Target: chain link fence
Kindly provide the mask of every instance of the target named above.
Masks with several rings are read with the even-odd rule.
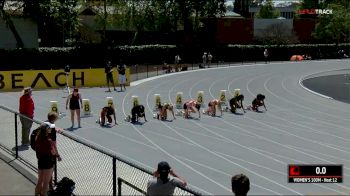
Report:
[[[54,182],[66,176],[72,179],[76,182],[76,188],[73,192],[77,195],[145,195],[147,188],[147,183],[152,177],[152,172],[129,161],[116,156],[113,152],[103,149],[103,147],[96,146],[67,132],[64,132],[57,135],[57,144],[59,152],[62,157],[62,161],[57,163],[54,174]],[[22,115],[15,111],[4,106],[0,105],[0,125],[2,128],[0,135],[0,146],[17,159],[27,164],[32,170],[37,172],[37,161],[35,151],[30,148],[22,149],[20,145],[21,132],[21,125],[18,118]],[[176,195],[202,195],[202,194],[189,188],[177,187],[174,193]],[[32,130],[38,127],[42,122],[37,120],[33,120]]]

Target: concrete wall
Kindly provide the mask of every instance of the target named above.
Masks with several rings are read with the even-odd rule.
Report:
[[[264,36],[264,32],[267,27],[274,25],[283,25],[284,29],[284,31],[286,34],[287,35],[292,35],[293,29],[293,19],[254,19],[254,37],[260,37]]]
[[[11,17],[12,20],[24,44],[24,48],[37,48],[38,46],[38,31],[37,24],[33,21],[29,19],[25,19],[17,17]],[[6,22],[1,18],[0,19],[0,49],[12,49],[16,48],[16,40],[11,31],[7,26]]]

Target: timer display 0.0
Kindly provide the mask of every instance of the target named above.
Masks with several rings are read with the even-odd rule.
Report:
[[[343,179],[342,170],[342,165],[289,165],[288,168],[288,182],[293,183],[342,183]]]

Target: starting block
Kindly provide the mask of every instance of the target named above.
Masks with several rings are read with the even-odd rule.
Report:
[[[106,97],[107,106],[112,106],[113,107],[114,106],[113,101],[113,97]]]
[[[228,90],[221,90],[220,92],[220,96],[219,100],[221,105],[221,111],[225,111],[226,112],[228,111],[228,107],[226,101],[227,103],[226,95],[226,91]]]
[[[91,107],[89,99],[82,99],[83,108],[83,112],[82,113],[84,117],[91,116]]]
[[[50,101],[51,108],[50,111],[53,112],[57,112],[55,113],[59,114],[58,106],[58,102],[56,101]]]
[[[132,106],[134,107],[138,105],[139,105],[139,103],[138,96],[133,95],[132,98]]]
[[[182,97],[183,93],[181,92],[177,92],[176,97],[176,108],[178,109],[182,109],[183,108]]]
[[[160,94],[154,94],[154,99],[155,103],[153,111],[158,111],[158,106],[161,105],[161,99]]]
[[[67,115],[64,113],[59,112],[58,107],[58,102],[56,101],[50,101],[50,111],[52,112],[56,112],[58,115],[60,119],[64,117],[65,116]]]
[[[197,101],[200,105],[201,104],[202,107],[204,107],[204,92],[202,91],[198,91],[197,94]]]

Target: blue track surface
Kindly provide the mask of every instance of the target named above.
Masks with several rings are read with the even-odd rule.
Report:
[[[250,195],[293,195],[304,194],[350,195],[350,118],[349,104],[322,97],[306,90],[300,84],[300,79],[311,74],[325,71],[349,68],[349,61],[333,61],[313,61],[267,64],[246,65],[234,67],[217,68],[171,74],[148,81],[138,82],[138,84],[128,88],[126,92],[117,92],[107,93],[104,88],[89,88],[80,90],[83,97],[90,99],[94,116],[82,119],[82,128],[75,129],[72,133],[119,153],[125,158],[150,169],[154,169],[160,160],[167,160],[175,171],[188,181],[191,187],[206,194],[225,195],[231,194],[230,179],[233,174],[244,173],[250,178],[251,186]],[[205,102],[218,97],[221,89],[232,93],[235,88],[241,89],[241,93],[245,95],[245,105],[249,105],[257,93],[266,94],[267,112],[259,113],[249,111],[243,115],[235,115],[227,112],[221,117],[210,117],[205,115],[199,120],[189,120],[179,117],[173,122],[158,121],[152,118],[154,103],[154,94],[160,94],[162,101],[175,103],[176,92],[183,91],[183,100],[196,98],[197,91],[204,91]],[[344,182],[340,184],[291,184],[287,182],[288,164],[343,164],[343,172]],[[45,91],[34,91],[33,96],[36,106],[35,114],[37,119],[45,120],[51,100],[58,100],[60,112],[65,112],[65,93],[61,90],[49,90]],[[109,128],[101,128],[95,121],[108,96],[113,96],[116,107],[119,125]],[[141,104],[145,105],[148,122],[142,125],[133,125],[122,120],[131,110],[131,99],[132,95],[137,95]],[[0,93],[1,104],[17,110],[20,91],[10,93]],[[70,119],[68,115],[57,122],[57,126],[65,128],[70,127]],[[227,99],[232,98],[228,92]]]

